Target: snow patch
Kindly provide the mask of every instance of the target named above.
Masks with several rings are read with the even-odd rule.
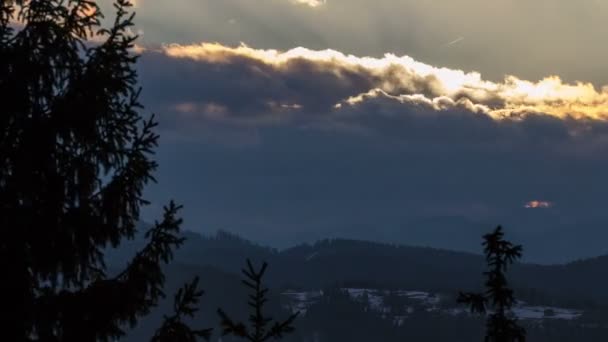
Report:
[[[402,290],[393,291],[364,288],[342,288],[353,300],[366,303],[369,309],[382,314],[382,317],[390,319],[397,325],[402,325],[404,320],[416,310],[411,306],[406,306],[400,315],[391,315],[391,310],[385,302],[385,297],[391,294],[410,299],[418,302],[422,309],[428,312],[438,312],[455,316],[472,314],[466,308],[458,306],[451,307],[439,306],[442,302],[441,296],[432,294],[424,291]],[[534,306],[528,305],[522,301],[518,301],[511,312],[519,319],[524,320],[544,320],[551,319],[574,320],[579,318],[583,313],[583,311],[563,308],[544,306]],[[286,306],[294,312],[300,311],[302,315],[306,313],[309,307],[317,303],[323,295],[323,291],[287,291],[282,294],[289,302]]]

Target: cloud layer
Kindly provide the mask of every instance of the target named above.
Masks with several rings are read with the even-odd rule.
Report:
[[[374,238],[385,232],[387,236],[407,236],[405,232],[395,233],[414,216],[459,216],[526,229],[552,229],[560,224],[584,222],[603,215],[608,187],[604,174],[608,166],[608,128],[605,91],[583,83],[568,84],[553,76],[539,81],[527,81],[511,76],[500,82],[487,81],[478,73],[431,66],[413,59],[389,54],[379,58],[350,56],[333,50],[318,51],[301,48],[285,51],[265,50],[242,46],[230,47],[218,44],[191,45],[171,45],[143,50],[139,65],[146,107],[158,113],[161,121],[160,184],[156,199],[178,193],[187,209],[185,218],[193,228],[228,228],[258,236],[280,237],[292,242],[302,236],[313,237],[341,236]],[[524,206],[534,200],[552,203],[546,210],[529,210]]]
[[[296,4],[300,4],[308,6],[314,8],[319,7],[325,4],[326,4],[326,0],[291,0],[292,2]]]
[[[461,107],[477,113],[482,113],[495,119],[516,118],[535,113],[562,118],[601,120],[608,118],[608,88],[597,89],[590,83],[565,84],[558,76],[551,76],[535,82],[520,79],[514,76],[508,76],[501,83],[485,81],[479,73],[436,67],[416,61],[410,57],[387,54],[383,58],[359,57],[332,50],[317,51],[301,48],[285,51],[253,49],[245,45],[229,47],[218,44],[203,43],[198,45],[167,45],[161,50],[164,55],[178,59],[187,59],[204,64],[213,64],[225,69],[238,64],[254,72],[257,67],[257,77],[269,77],[274,80],[289,81],[297,86],[306,83],[319,89],[330,86],[342,91],[318,92],[315,96],[314,102],[325,103],[334,97],[333,107],[340,110],[344,105],[355,106],[375,98],[381,98],[410,105],[420,105],[438,110]],[[318,103],[280,103],[277,108],[296,108],[317,107]],[[284,90],[275,93],[279,96],[299,97],[295,88],[284,83]],[[335,99],[335,95],[351,90],[348,97]]]
[[[459,138],[466,143],[494,140],[502,144],[512,144],[549,141],[563,145],[559,153],[576,153],[590,155],[604,148],[606,121],[608,117],[608,88],[598,89],[587,83],[566,84],[555,75],[535,82],[509,76],[499,83],[484,80],[479,73],[431,66],[408,57],[388,54],[381,58],[347,55],[334,50],[317,51],[301,48],[284,51],[255,49],[244,45],[229,47],[220,44],[205,43],[194,45],[167,45],[143,50],[142,69],[146,93],[150,95],[148,103],[165,112],[165,125],[195,134],[214,125],[226,127],[294,127],[305,130],[330,131],[403,140],[438,138],[437,145]],[[259,139],[249,134],[243,141],[250,143]]]

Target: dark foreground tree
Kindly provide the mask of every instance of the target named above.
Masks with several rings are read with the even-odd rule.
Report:
[[[243,269],[242,271],[246,278],[242,283],[251,290],[248,303],[252,310],[248,320],[252,326],[248,328],[244,323],[236,322],[227,315],[222,309],[218,309],[218,313],[221,319],[221,325],[223,329],[223,335],[233,335],[247,340],[253,342],[260,342],[267,341],[271,339],[280,339],[286,334],[294,331],[293,323],[300,312],[293,314],[283,321],[273,321],[272,317],[267,317],[263,312],[265,304],[268,300],[266,296],[269,290],[262,285],[262,279],[267,268],[267,263],[263,263],[259,271],[256,270],[249,259],[247,261],[247,269]]]
[[[191,329],[188,325],[184,323],[184,317],[190,317],[191,319],[198,310],[197,305],[204,291],[198,290],[198,283],[199,279],[197,276],[192,282],[179,289],[174,298],[174,311],[172,316],[165,316],[163,325],[158,329],[152,339],[152,342],[171,342],[175,341],[188,342],[194,342],[201,338],[209,340],[212,329],[198,329],[200,330]]]
[[[526,331],[517,324],[517,320],[512,314],[511,309],[515,301],[513,291],[509,288],[505,273],[510,265],[522,256],[522,246],[515,245],[504,239],[504,234],[500,225],[492,233],[485,235],[483,244],[488,268],[484,273],[486,280],[484,293],[460,293],[458,301],[470,305],[472,313],[486,314],[490,310],[486,325],[486,342],[526,342]]]
[[[95,2],[82,0],[0,0],[0,271],[2,275],[0,289],[2,341],[82,341],[112,340],[123,335],[123,329],[148,313],[163,295],[164,276],[160,266],[172,259],[172,251],[184,241],[178,235],[181,221],[177,216],[180,207],[172,203],[165,207],[163,218],[147,232],[148,243],[128,264],[122,272],[109,275],[104,262],[104,248],[118,246],[122,240],[134,237],[142,206],[148,204],[142,197],[142,189],[150,180],[157,165],[151,158],[158,139],[153,118],[146,119],[140,115],[139,90],[134,65],[138,59],[132,52],[137,37],[130,33],[133,17],[128,0],[115,0],[116,18],[109,28],[101,28],[102,15]]]

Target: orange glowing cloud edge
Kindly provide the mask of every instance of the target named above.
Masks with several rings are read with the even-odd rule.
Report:
[[[234,48],[217,43],[201,43],[189,45],[169,44],[163,45],[160,51],[168,56],[175,58],[184,58],[219,64],[232,62],[230,57],[248,58],[268,65],[279,70],[289,68],[289,61],[300,60],[315,63],[330,71],[332,67],[365,72],[382,81],[373,88],[362,94],[355,94],[335,105],[336,109],[356,105],[372,98],[383,97],[397,101],[423,103],[437,109],[452,106],[463,106],[476,112],[482,112],[497,120],[508,118],[518,118],[530,113],[542,114],[564,119],[569,118],[581,120],[608,120],[608,86],[598,89],[591,83],[578,82],[571,84],[563,82],[559,76],[548,76],[536,82],[521,79],[515,76],[506,76],[502,82],[495,82],[484,80],[479,72],[437,67],[417,61],[408,56],[399,56],[389,53],[380,58],[349,55],[335,50],[313,50],[301,47],[285,51],[270,49],[255,49],[242,43]],[[395,93],[395,90],[403,89],[414,78],[428,82],[428,88],[433,90],[431,96],[420,93]],[[401,78],[396,81],[394,76],[396,71]]]
[[[530,201],[525,204],[524,207],[530,209],[545,208],[549,208],[553,206],[553,203],[548,201],[532,200],[534,201]]]

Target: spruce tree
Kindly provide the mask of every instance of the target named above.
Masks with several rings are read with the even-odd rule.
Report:
[[[184,241],[179,236],[179,206],[171,202],[164,209],[164,215],[146,232],[147,244],[120,273],[108,274],[103,251],[135,236],[140,216],[140,208],[148,203],[142,196],[143,187],[152,180],[157,164],[151,157],[158,141],[154,118],[142,116],[135,67],[137,57],[133,52],[137,36],[131,33],[134,15],[129,0],[114,0],[115,18],[108,27],[101,27],[102,12],[94,1],[78,0],[0,0],[0,174],[0,257],[2,317],[2,339],[8,341],[82,341],[113,340],[123,335],[125,327],[136,324],[140,317],[149,313],[163,295],[164,277],[161,266],[172,258],[172,252]]]
[[[522,247],[514,244],[504,239],[504,233],[500,225],[492,233],[485,235],[483,244],[488,270],[483,273],[486,278],[484,293],[460,293],[458,301],[469,305],[472,313],[486,314],[490,310],[486,324],[486,342],[526,342],[526,330],[517,324],[517,319],[513,316],[511,309],[515,302],[513,291],[508,285],[506,274],[508,267],[522,256]]]
[[[221,309],[218,309],[218,313],[221,319],[221,325],[223,329],[223,335],[231,335],[253,342],[263,342],[272,339],[280,339],[286,334],[294,331],[293,323],[300,312],[293,314],[283,321],[275,321],[263,312],[264,307],[267,301],[267,294],[269,290],[263,286],[262,280],[268,265],[264,262],[260,269],[256,270],[249,259],[247,259],[247,269],[243,269],[242,271],[246,278],[241,282],[251,290],[248,303],[252,311],[249,317],[249,321],[252,327],[247,327],[244,323],[236,322],[226,313]]]
[[[156,332],[151,341],[154,342],[172,342],[176,341],[187,342],[194,342],[201,338],[209,340],[212,329],[193,329],[184,323],[184,318],[188,317],[192,318],[198,310],[197,305],[204,291],[198,290],[198,283],[199,279],[197,276],[192,282],[183,286],[176,294],[174,300],[174,310],[173,315],[164,317],[164,323]]]

